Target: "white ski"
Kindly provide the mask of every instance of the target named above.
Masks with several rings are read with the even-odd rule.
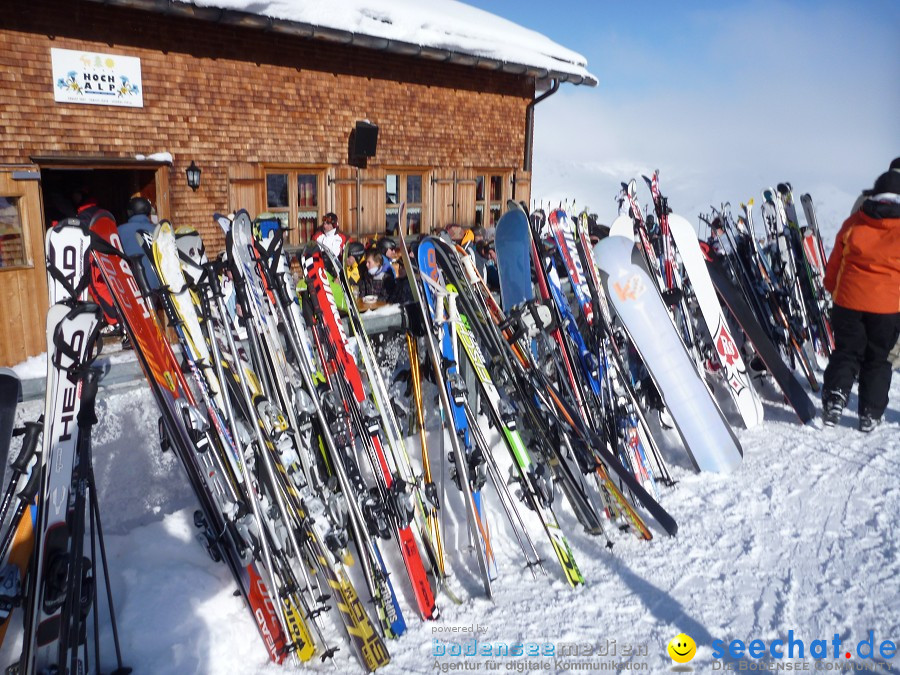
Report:
[[[668,216],[669,228],[692,288],[722,369],[723,376],[745,426],[749,429],[762,422],[764,413],[762,403],[753,386],[748,372],[726,320],[709,275],[698,241],[696,232],[690,223],[679,215],[673,213]]]

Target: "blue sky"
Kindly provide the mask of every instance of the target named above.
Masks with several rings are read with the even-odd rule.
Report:
[[[573,199],[610,219],[615,215],[614,195],[619,181],[660,168],[662,186],[674,208],[692,220],[711,203],[747,201],[766,185],[786,180],[799,192],[811,192],[826,219],[841,220],[862,188],[869,187],[900,151],[900,2],[884,0],[849,2],[794,0],[659,2],[582,2],[519,0],[469,0],[472,4],[531,28],[584,55],[600,83],[596,89],[567,85],[536,108],[534,195],[535,199]]]

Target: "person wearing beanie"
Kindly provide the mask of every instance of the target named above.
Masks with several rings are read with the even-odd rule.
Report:
[[[893,369],[900,369],[900,336],[890,354],[890,359]],[[896,157],[890,164],[890,170],[896,172],[900,172],[900,157]]]
[[[854,381],[858,379],[858,410],[860,431],[871,432],[880,422],[888,403],[892,366],[888,356],[900,336],[900,171],[888,171],[880,176],[859,210],[844,222],[836,238],[834,248],[827,262],[824,284],[833,297],[832,325],[836,345],[824,374],[823,399],[823,417],[826,427],[838,424]]]
[[[870,197],[874,192],[870,189],[864,189],[855,201],[851,209],[851,215],[860,209],[864,201]],[[890,162],[889,171],[900,172],[900,156]]]

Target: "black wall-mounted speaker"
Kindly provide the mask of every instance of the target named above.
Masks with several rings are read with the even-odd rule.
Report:
[[[351,154],[355,156],[366,157],[374,157],[376,154],[378,134],[378,129],[377,125],[363,121],[357,121],[353,135],[353,143],[351,149]]]
[[[378,132],[378,126],[366,121],[357,121],[355,127],[350,133],[348,145],[348,160],[350,165],[365,168],[367,163],[367,159],[376,155]]]

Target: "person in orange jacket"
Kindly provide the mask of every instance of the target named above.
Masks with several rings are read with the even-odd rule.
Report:
[[[823,419],[825,426],[833,426],[839,422],[854,381],[858,378],[858,396],[859,430],[869,433],[880,423],[888,402],[892,370],[889,354],[900,334],[900,172],[888,171],[877,179],[871,193],[858,210],[845,221],[837,235],[834,248],[827,262],[824,283],[834,302],[831,319],[835,342],[835,348],[824,374],[823,399]]]

